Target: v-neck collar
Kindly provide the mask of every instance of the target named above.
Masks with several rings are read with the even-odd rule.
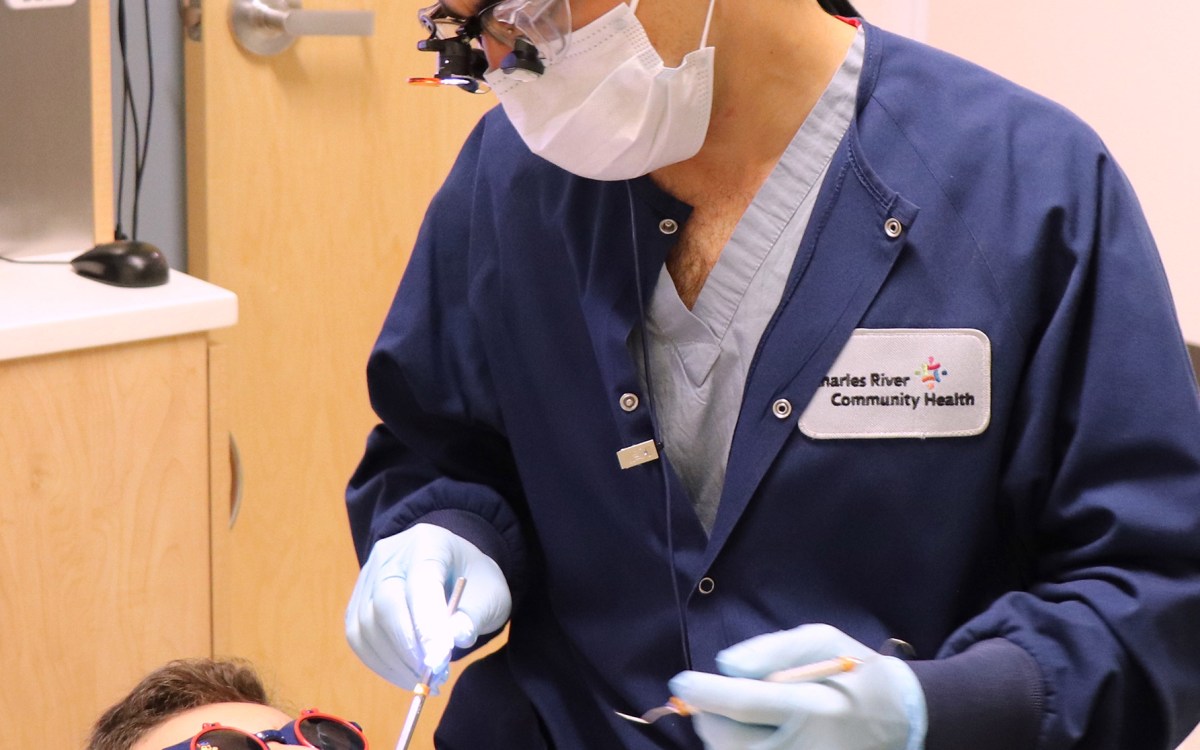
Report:
[[[864,35],[861,29],[837,72],[736,225],[730,239],[707,278],[692,310],[684,305],[664,264],[660,271],[650,302],[647,321],[651,331],[673,347],[691,383],[700,384],[707,378],[722,351],[723,342],[746,295],[770,255],[779,251],[794,255],[797,248],[781,246],[779,240],[803,203],[818,186],[853,116],[855,107],[856,83],[862,67]],[[781,279],[775,294],[782,293],[783,283]]]

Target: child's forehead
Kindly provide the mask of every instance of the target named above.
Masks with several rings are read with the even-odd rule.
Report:
[[[276,730],[294,720],[285,713],[271,706],[253,703],[217,703],[192,708],[170,717],[146,733],[130,750],[162,750],[187,740],[202,730],[205,724],[217,723],[252,733],[267,730]]]

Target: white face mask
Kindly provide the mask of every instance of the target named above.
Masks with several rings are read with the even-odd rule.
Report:
[[[621,4],[597,20],[572,33],[565,55],[547,66],[541,77],[527,78],[492,69],[485,76],[519,134],[533,152],[575,175],[601,180],[627,180],[694,156],[703,144],[711,116],[714,48],[705,46],[715,0],[711,0],[699,50],[689,53],[678,68],[666,68],[635,15],[636,0],[630,5]]]

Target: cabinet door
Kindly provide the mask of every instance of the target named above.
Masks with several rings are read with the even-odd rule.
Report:
[[[344,488],[374,423],[365,388],[365,361],[403,270],[423,212],[471,127],[494,98],[406,85],[406,77],[431,75],[436,56],[414,49],[423,34],[414,14],[427,0],[311,0],[304,8],[371,10],[376,14],[373,37],[303,37],[283,54],[263,58],[241,50],[225,22],[228,0],[205,0],[203,40],[186,44],[190,272],[239,294],[239,324],[212,336],[224,347],[223,384],[216,389],[240,458],[241,504],[231,527],[226,480],[215,481],[225,522],[218,524],[215,599],[216,653],[251,658],[283,699],[348,714],[366,727],[374,746],[392,747],[411,697],[365,669],[344,642],[343,615],[357,572],[344,509]],[[415,747],[426,747],[443,699],[431,699]]]
[[[146,672],[171,658],[210,655],[208,452],[205,336],[197,335],[0,362],[0,596],[0,716],[8,718],[3,747],[80,747],[101,711],[124,694]]]

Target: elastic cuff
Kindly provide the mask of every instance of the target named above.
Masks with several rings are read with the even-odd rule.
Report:
[[[900,685],[905,714],[909,728],[909,734],[903,750],[922,750],[927,747],[925,743],[928,727],[928,713],[923,686],[908,663],[895,657],[885,657],[884,663],[895,676],[894,682]]]
[[[979,642],[964,652],[944,659],[908,662],[924,691],[928,720],[925,750],[1007,750],[1036,747],[1043,713],[1044,687],[1040,670],[1034,659],[1022,648],[1002,637]]]
[[[511,561],[508,549],[500,532],[486,520],[471,512],[457,509],[444,509],[430,512],[415,519],[410,526],[422,523],[426,523],[440,526],[475,545],[480,551],[497,563],[511,587],[512,578]]]

